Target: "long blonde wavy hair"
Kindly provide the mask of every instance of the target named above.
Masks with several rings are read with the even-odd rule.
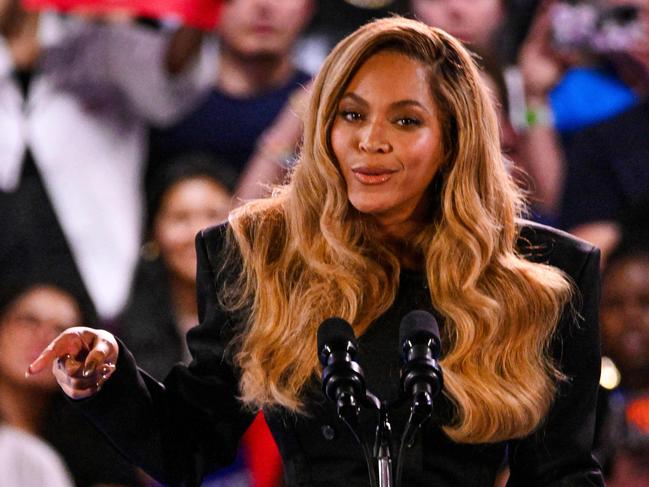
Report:
[[[565,276],[553,267],[527,261],[516,252],[517,218],[524,208],[522,196],[505,169],[499,143],[499,130],[489,94],[482,85],[478,69],[460,42],[444,32],[412,20],[394,17],[369,23],[340,42],[328,56],[314,82],[306,116],[302,151],[289,183],[269,199],[250,202],[231,215],[225,259],[243,269],[218,292],[224,305],[243,316],[232,347],[234,363],[241,369],[241,398],[250,407],[282,406],[297,412],[303,411],[302,393],[319,370],[316,349],[316,329],[323,320],[334,315],[348,320],[359,336],[394,302],[400,275],[399,257],[380,239],[370,218],[354,209],[347,199],[346,186],[329,140],[332,124],[347,85],[363,62],[379,50],[397,50],[429,67],[431,93],[440,112],[445,162],[432,184],[429,197],[436,210],[412,244],[423,257],[432,303],[445,318],[443,330],[445,393],[455,405],[455,420],[443,429],[453,440],[474,443],[526,436],[540,424],[552,401],[559,373],[549,355],[549,343],[573,287]]]

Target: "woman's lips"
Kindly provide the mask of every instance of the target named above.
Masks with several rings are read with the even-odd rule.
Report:
[[[361,167],[359,168],[353,168],[352,172],[355,178],[361,183],[367,185],[376,185],[384,183],[389,180],[396,171],[391,169],[383,168],[377,168]]]
[[[251,29],[255,34],[262,35],[272,34],[276,31],[275,27],[271,24],[263,23],[258,23],[252,25]]]

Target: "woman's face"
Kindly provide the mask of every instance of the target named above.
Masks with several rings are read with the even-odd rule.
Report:
[[[625,372],[649,374],[649,305],[649,258],[628,258],[616,262],[608,269],[602,284],[601,322],[604,348]]]
[[[441,28],[461,40],[484,50],[489,50],[495,33],[502,25],[504,18],[504,11],[501,0],[411,0],[411,6],[416,18],[429,25]]]
[[[313,6],[313,0],[230,0],[223,2],[218,30],[221,40],[241,57],[270,56],[283,56],[289,54],[300,34],[306,26],[310,19]]]
[[[45,388],[55,388],[56,383],[52,374],[39,374],[26,379],[24,375],[29,365],[55,337],[68,327],[80,324],[81,316],[76,302],[66,293],[51,287],[35,287],[21,296],[8,308],[0,322],[0,379],[16,384]]]
[[[161,257],[168,268],[175,277],[187,282],[195,282],[196,266],[196,257],[194,243],[195,236],[202,229],[221,222],[227,218],[231,202],[231,197],[224,187],[207,177],[187,179],[175,184],[164,195],[160,208],[154,221],[154,240],[159,247]]]
[[[374,216],[381,226],[388,227],[419,219],[426,212],[425,193],[443,161],[442,135],[438,118],[439,112],[432,98],[428,69],[420,62],[395,51],[381,51],[369,58],[360,68],[343,94],[331,132],[331,144],[346,183],[349,201],[360,212]]]

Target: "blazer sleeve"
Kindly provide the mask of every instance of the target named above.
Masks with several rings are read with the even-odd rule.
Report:
[[[216,295],[215,267],[210,263],[210,255],[218,255],[217,248],[207,248],[205,233],[201,232],[196,238],[197,258],[197,287],[200,324],[188,333],[188,342],[193,358],[190,366],[176,365],[162,384],[137,368],[134,357],[121,342],[116,370],[99,393],[88,399],[75,402],[89,418],[127,458],[157,479],[173,486],[198,486],[203,476],[216,468],[230,464],[234,460],[240,439],[255,415],[239,402],[238,374],[226,352],[227,343],[223,337],[230,336],[231,318],[219,305]],[[221,235],[211,241],[217,247],[223,242],[224,227],[211,230]]]
[[[578,270],[573,276],[577,288],[573,310],[567,308],[559,324],[558,333],[553,345],[553,354],[567,380],[559,383],[555,400],[542,426],[532,435],[523,439],[510,442],[508,446],[510,468],[511,472],[508,487],[560,487],[604,486],[599,465],[591,454],[594,436],[596,403],[601,361],[598,314],[599,296],[599,250],[591,247],[586,256],[581,258]]]

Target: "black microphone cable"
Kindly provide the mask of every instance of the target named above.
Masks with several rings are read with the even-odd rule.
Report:
[[[357,343],[351,325],[341,318],[327,318],[320,326],[317,333],[317,349],[320,362],[323,367],[322,378],[322,385],[325,396],[336,404],[337,414],[348,427],[361,447],[367,464],[371,487],[378,487],[377,475],[372,463],[370,448],[365,441],[359,421],[360,404],[366,402],[368,394],[362,369],[355,359],[358,349]]]
[[[402,319],[399,330],[401,350],[401,390],[402,398],[411,398],[411,406],[410,415],[401,438],[396,471],[396,486],[400,487],[401,483],[405,451],[405,447],[409,448],[413,445],[417,432],[431,416],[433,411],[433,398],[443,389],[443,373],[438,361],[441,350],[441,343],[437,321],[432,314],[421,310],[415,310],[410,312]]]

